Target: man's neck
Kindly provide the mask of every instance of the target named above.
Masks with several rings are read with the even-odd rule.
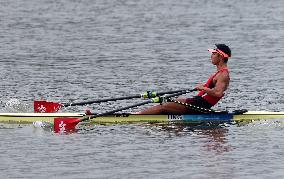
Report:
[[[219,71],[225,68],[227,68],[227,64],[225,63],[220,64],[216,65],[217,69],[217,71]]]

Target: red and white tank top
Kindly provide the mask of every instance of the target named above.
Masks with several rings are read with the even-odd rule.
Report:
[[[203,91],[201,91],[196,95],[199,96],[203,96],[201,97],[213,106],[224,96],[224,92],[223,95],[220,97],[218,97],[212,96],[208,94]],[[224,68],[218,71],[210,77],[204,85],[204,86],[209,88],[211,89],[215,87],[214,80],[213,80],[219,73],[226,72],[229,74],[229,72],[228,68]]]

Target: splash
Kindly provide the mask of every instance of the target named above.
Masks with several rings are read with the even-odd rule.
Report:
[[[24,103],[17,99],[12,99],[8,100],[5,104],[5,109],[3,109],[7,112],[18,113],[22,113],[29,112],[31,108],[29,105]]]

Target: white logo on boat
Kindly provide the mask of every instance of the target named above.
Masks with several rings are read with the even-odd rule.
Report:
[[[38,106],[38,111],[41,113],[45,113],[46,109],[46,106],[45,108],[42,104],[39,108]]]
[[[183,116],[181,115],[168,115],[168,120],[170,121],[183,120]]]
[[[60,132],[65,132],[65,128],[66,124],[62,121],[61,122],[59,125]]]

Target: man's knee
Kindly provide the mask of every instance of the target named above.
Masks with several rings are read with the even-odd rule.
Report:
[[[183,97],[179,97],[175,100],[182,102],[182,103],[186,103],[187,98]]]

